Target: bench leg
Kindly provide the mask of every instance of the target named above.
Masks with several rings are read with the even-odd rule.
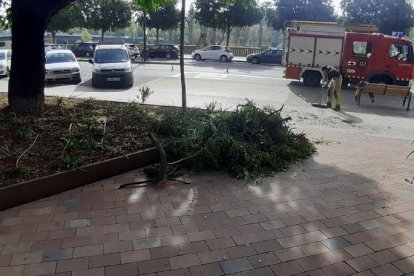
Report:
[[[408,96],[405,96],[403,101],[403,105],[404,107]]]
[[[362,93],[361,90],[358,96],[358,107],[360,105],[360,101]]]
[[[408,97],[407,111],[411,110],[410,109],[410,105],[412,96],[412,92],[410,92],[408,96],[409,98]]]

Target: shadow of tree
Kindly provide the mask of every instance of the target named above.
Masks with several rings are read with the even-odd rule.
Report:
[[[414,264],[414,187],[403,179],[413,174],[414,160],[405,160],[410,141],[404,140],[322,134],[325,140],[318,145],[318,153],[311,158],[257,184],[234,179],[222,172],[193,172],[188,175],[194,180],[192,185],[172,183],[163,190],[158,190],[151,186],[121,190],[115,189],[119,184],[143,179],[143,175],[134,171],[0,213],[0,238],[9,235],[32,240],[32,250],[47,250],[70,247],[79,253],[84,246],[102,247],[105,254],[117,250],[135,257],[129,261],[139,274],[161,271],[157,265],[147,266],[154,260],[165,262],[164,270],[172,270],[175,266],[176,257],[194,258],[194,266],[182,268],[183,272],[198,275],[209,256],[210,268],[220,272],[251,270],[262,268],[277,275],[310,274],[335,275],[340,272],[347,275],[362,272],[379,274],[382,269],[391,269],[387,275],[397,275],[410,272]],[[64,227],[79,224],[75,231]],[[147,257],[138,259],[138,252]],[[61,233],[73,233],[68,238]],[[42,238],[43,231],[49,233]]]
[[[375,95],[375,103],[371,103],[369,97],[365,95],[367,97],[361,97],[361,103],[359,107],[355,101],[355,89],[343,88],[341,95],[342,104],[341,105],[346,112],[350,112],[368,114],[373,114],[381,116],[404,117],[414,117],[413,112],[407,112],[402,105],[403,101],[403,97],[379,96]],[[298,81],[292,81],[288,86],[293,93],[306,102],[310,104],[319,102],[321,95],[321,87],[309,87]],[[325,104],[327,99],[327,92],[323,90],[322,97],[322,103]]]

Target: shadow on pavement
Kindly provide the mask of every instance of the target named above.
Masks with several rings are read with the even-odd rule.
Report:
[[[403,97],[379,96],[375,95],[375,102],[372,104],[367,94],[362,96],[360,105],[359,107],[355,101],[355,90],[353,89],[343,88],[341,94],[342,102],[341,107],[342,111],[341,114],[346,114],[346,112],[373,114],[381,116],[404,117],[414,117],[413,112],[407,110],[402,105],[403,101]],[[310,104],[319,102],[321,94],[321,87],[309,87],[298,81],[292,81],[288,86],[291,91],[306,102]],[[327,96],[326,91],[323,91],[322,96],[322,104],[325,104],[327,100]],[[348,113],[347,116],[351,116]]]

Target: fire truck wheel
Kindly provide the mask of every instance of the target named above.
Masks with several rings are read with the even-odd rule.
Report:
[[[304,84],[307,86],[317,86],[319,85],[321,80],[321,76],[320,73],[316,72],[306,72],[303,77]]]

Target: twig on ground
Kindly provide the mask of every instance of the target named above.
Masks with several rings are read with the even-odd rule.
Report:
[[[25,150],[18,158],[16,162],[16,168],[18,168],[18,164],[20,160],[23,156],[25,154],[33,147],[37,140],[39,136],[39,134],[37,134],[33,142],[30,146],[30,147]]]

